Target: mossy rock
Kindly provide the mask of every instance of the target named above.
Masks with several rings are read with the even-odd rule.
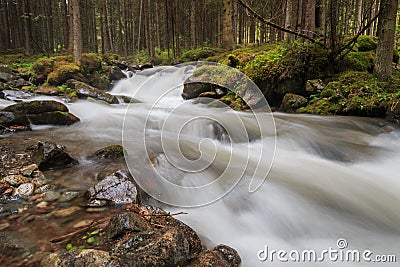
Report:
[[[112,104],[117,104],[119,103],[118,98],[114,96],[104,92],[85,83],[74,80],[68,80],[67,83],[69,87],[73,87],[75,89],[76,95],[80,98],[87,99],[88,97],[107,102],[107,103]]]
[[[284,97],[280,108],[281,111],[289,112],[293,112],[302,107],[306,106],[308,101],[307,100],[305,97],[298,95],[290,93],[286,93]]]
[[[49,85],[54,85],[56,86],[64,84],[66,81],[75,77],[74,75],[80,72],[80,69],[78,65],[74,63],[70,63],[68,64],[59,66],[59,67],[48,75],[47,81]]]
[[[367,71],[371,73],[373,72],[374,67],[376,60],[376,58],[375,51],[369,51],[367,52],[349,52],[340,63],[341,67],[340,67],[342,71],[350,70],[357,71]]]
[[[54,58],[42,58],[35,62],[32,66],[32,70],[35,74],[40,75],[44,75],[46,78],[47,76],[47,75],[53,71],[54,67]]]
[[[48,112],[37,114],[28,114],[27,116],[30,121],[32,124],[41,125],[71,125],[80,121],[76,116],[70,113],[66,112],[56,111],[52,111],[54,112]]]
[[[340,107],[338,103],[332,102],[327,99],[315,99],[310,102],[306,107],[302,107],[296,110],[297,113],[304,113],[320,115],[333,115],[337,113]]]
[[[48,112],[58,111],[63,112],[68,112],[68,108],[62,103],[57,101],[51,100],[40,100],[42,101],[37,101],[23,102],[9,106],[8,106],[2,110],[4,111],[13,112],[17,112],[25,114],[38,114]]]
[[[378,43],[378,38],[374,36],[365,35],[361,35],[357,40],[355,47],[358,51],[363,52],[371,51],[375,51],[377,47]]]
[[[81,60],[81,68],[83,73],[88,74],[92,74],[96,72],[96,71],[100,71],[102,68],[102,63],[101,58],[97,55],[93,53],[86,53],[88,54],[83,54]]]

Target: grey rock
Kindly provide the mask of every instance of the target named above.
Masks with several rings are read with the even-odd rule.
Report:
[[[41,171],[55,169],[64,168],[73,165],[78,164],[78,161],[69,155],[66,151],[66,147],[60,144],[53,143],[49,142],[41,142],[27,149],[31,151],[31,157],[34,163],[36,163]]]
[[[35,187],[33,183],[23,183],[25,184],[21,184],[16,190],[15,194],[20,195],[24,197],[27,197],[33,194],[34,190]]]
[[[23,91],[7,90],[3,90],[2,92],[4,96],[2,97],[5,99],[11,101],[21,101],[28,98],[32,97],[32,93],[31,95],[30,93]]]
[[[140,232],[150,230],[148,222],[142,217],[136,213],[131,212],[129,213],[124,213],[113,216],[106,230],[106,234],[107,238],[111,239],[115,239],[123,236],[127,233],[134,232]]]
[[[302,96],[294,94],[288,93],[284,96],[280,109],[282,111],[289,112],[293,112],[297,110],[298,108],[306,106],[308,102],[306,98]]]
[[[85,195],[88,200],[89,205],[94,206],[99,206],[104,205],[104,201],[114,204],[137,203],[137,199],[138,195],[137,190],[135,184],[131,180],[130,176],[126,172],[122,171],[116,171],[116,172],[108,176],[93,187],[89,188]]]

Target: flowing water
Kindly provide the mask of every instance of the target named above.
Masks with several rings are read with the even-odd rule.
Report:
[[[270,128],[262,137],[254,126],[249,112],[234,112],[224,109],[212,108],[181,99],[182,84],[191,72],[191,68],[170,68],[161,72],[157,69],[138,73],[134,77],[119,82],[113,90],[112,94],[133,96],[142,102],[133,104],[107,105],[85,101],[69,104],[70,111],[81,119],[82,123],[64,128],[35,128],[33,132],[20,133],[7,137],[7,141],[21,147],[39,140],[56,140],[66,145],[71,153],[80,160],[80,166],[62,171],[49,172],[45,174],[69,189],[84,190],[96,182],[96,174],[124,165],[120,162],[110,163],[106,166],[84,159],[93,152],[108,144],[124,142],[128,147],[128,164],[134,176],[148,177],[156,197],[164,194],[171,195],[183,203],[199,203],[205,195],[200,195],[170,192],[155,180],[148,167],[154,167],[161,176],[181,186],[200,186],[208,184],[223,172],[223,166],[227,163],[225,153],[231,154],[232,169],[243,174],[243,179],[224,197],[212,203],[195,208],[175,207],[152,201],[170,211],[187,211],[188,215],[177,217],[192,227],[201,237],[204,243],[209,247],[222,243],[237,249],[243,260],[242,266],[294,266],[288,255],[289,262],[281,263],[276,254],[262,262],[257,258],[265,256],[260,250],[292,251],[315,250],[319,259],[323,250],[333,249],[342,252],[353,250],[369,250],[374,254],[368,256],[372,259],[379,254],[394,254],[400,262],[400,178],[400,130],[379,119],[347,117],[325,117],[274,113],[277,139]],[[164,127],[171,113],[177,114],[176,120],[188,121],[180,136],[183,141],[180,148],[185,157],[194,160],[200,158],[213,163],[204,167],[204,171],[195,173],[182,171],[186,164],[179,164],[178,152],[171,152],[172,159],[163,154],[164,142],[171,142],[177,129]],[[258,163],[270,166],[270,155],[274,156],[272,167],[264,183],[255,193],[248,193],[251,171]],[[215,116],[216,120],[228,122],[236,115],[245,122],[248,138],[241,138],[242,131],[232,132],[236,137],[230,139],[228,133],[214,121],[209,121],[208,116]],[[325,254],[325,260],[319,263],[306,261],[295,263],[301,266],[328,266],[336,263]],[[353,262],[339,257],[336,264],[347,266],[376,266],[377,263]],[[146,129],[146,148],[152,161],[150,165],[142,153],[144,129]],[[225,193],[224,188],[212,187],[207,191],[212,197]],[[347,240],[347,247],[340,250],[337,243],[339,239]],[[273,150],[276,141],[276,151],[262,154],[265,158],[258,158],[262,150]],[[209,140],[200,147],[199,140]],[[189,121],[201,114],[201,119]],[[181,107],[177,112],[173,110],[177,105]],[[250,147],[250,155],[243,154]],[[0,102],[3,107],[10,102]],[[200,160],[196,167],[203,167]]]

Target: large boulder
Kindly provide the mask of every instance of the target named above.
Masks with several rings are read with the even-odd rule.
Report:
[[[88,206],[103,206],[107,204],[116,204],[137,203],[138,193],[135,184],[133,183],[133,179],[125,172],[120,170],[114,173],[109,175],[98,183],[92,187],[88,189],[85,195],[88,200]]]
[[[232,248],[225,245],[220,245],[210,250],[208,250],[202,253],[189,264],[190,267],[211,267],[215,266],[224,267],[238,267],[241,263],[241,259],[237,251]]]
[[[114,96],[104,92],[85,83],[74,80],[69,80],[68,82],[67,80],[67,85],[72,88],[74,88],[76,93],[79,98],[87,99],[88,97],[107,102],[107,103],[112,104],[117,104],[119,103],[118,99]]]
[[[170,216],[165,212],[159,209],[150,207],[152,208],[142,208],[142,219],[135,215],[134,220],[129,223],[133,225],[128,234],[119,238],[113,249],[113,255],[117,257],[122,257],[135,266],[187,266],[190,261],[200,254],[202,250],[201,242],[195,231],[188,226]],[[125,227],[123,232],[127,233],[129,227]],[[110,223],[109,227],[116,228]],[[120,218],[117,222],[121,223]]]
[[[40,142],[36,145],[32,146],[27,150],[31,151],[31,157],[33,162],[36,163],[41,171],[56,169],[64,168],[78,163],[78,161],[69,155],[66,151],[66,147],[60,144],[49,142]]]
[[[35,101],[18,103],[7,107],[3,109],[3,111],[16,112],[18,112],[26,114],[38,114],[48,112],[58,111],[63,112],[68,112],[68,108],[62,103],[57,101],[49,100],[46,100],[42,101]]]
[[[29,119],[32,124],[41,125],[71,125],[75,123],[81,121],[76,116],[67,112],[55,111],[53,112],[48,112],[37,114],[29,114],[27,115]]]
[[[47,100],[43,101],[39,101],[23,102],[12,105],[3,109],[4,117],[6,114],[5,112],[12,113],[14,117],[23,119],[22,118],[26,117],[32,124],[41,125],[70,125],[74,123],[79,122],[79,118],[72,114],[68,112],[68,109],[63,103],[51,100]],[[11,115],[8,115],[9,118],[12,118]],[[20,125],[25,125],[23,124],[17,124]]]
[[[109,81],[115,81],[127,78],[127,77],[122,71],[119,67],[115,66],[114,66],[110,68],[109,77]]]

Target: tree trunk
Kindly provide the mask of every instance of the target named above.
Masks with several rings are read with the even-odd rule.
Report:
[[[316,30],[315,20],[316,10],[316,0],[306,0],[305,5],[305,20],[304,29],[306,33],[309,37],[314,37]]]
[[[190,21],[191,39],[190,37],[191,42],[191,46],[192,48],[196,47],[196,11],[196,1],[191,1]]]
[[[25,52],[28,56],[31,52],[30,32],[29,25],[29,20],[28,22],[30,12],[27,8],[27,2],[26,4],[25,0],[22,0],[22,9],[24,24],[24,36]]]
[[[393,50],[394,48],[394,38],[396,27],[396,21],[398,4],[398,0],[382,0],[381,5],[381,14],[378,21],[378,30],[377,34],[379,39],[378,46],[376,52],[376,62],[374,72],[377,78],[381,81],[386,81],[392,73]]]
[[[82,53],[82,37],[81,30],[80,9],[80,0],[73,0],[71,1],[72,5],[73,27],[73,40],[74,38],[73,45],[73,50],[74,60],[79,66],[80,64]]]
[[[224,0],[223,19],[223,47],[226,49],[232,49],[233,47],[233,42],[232,44],[233,36],[232,17],[232,4],[231,0]]]

